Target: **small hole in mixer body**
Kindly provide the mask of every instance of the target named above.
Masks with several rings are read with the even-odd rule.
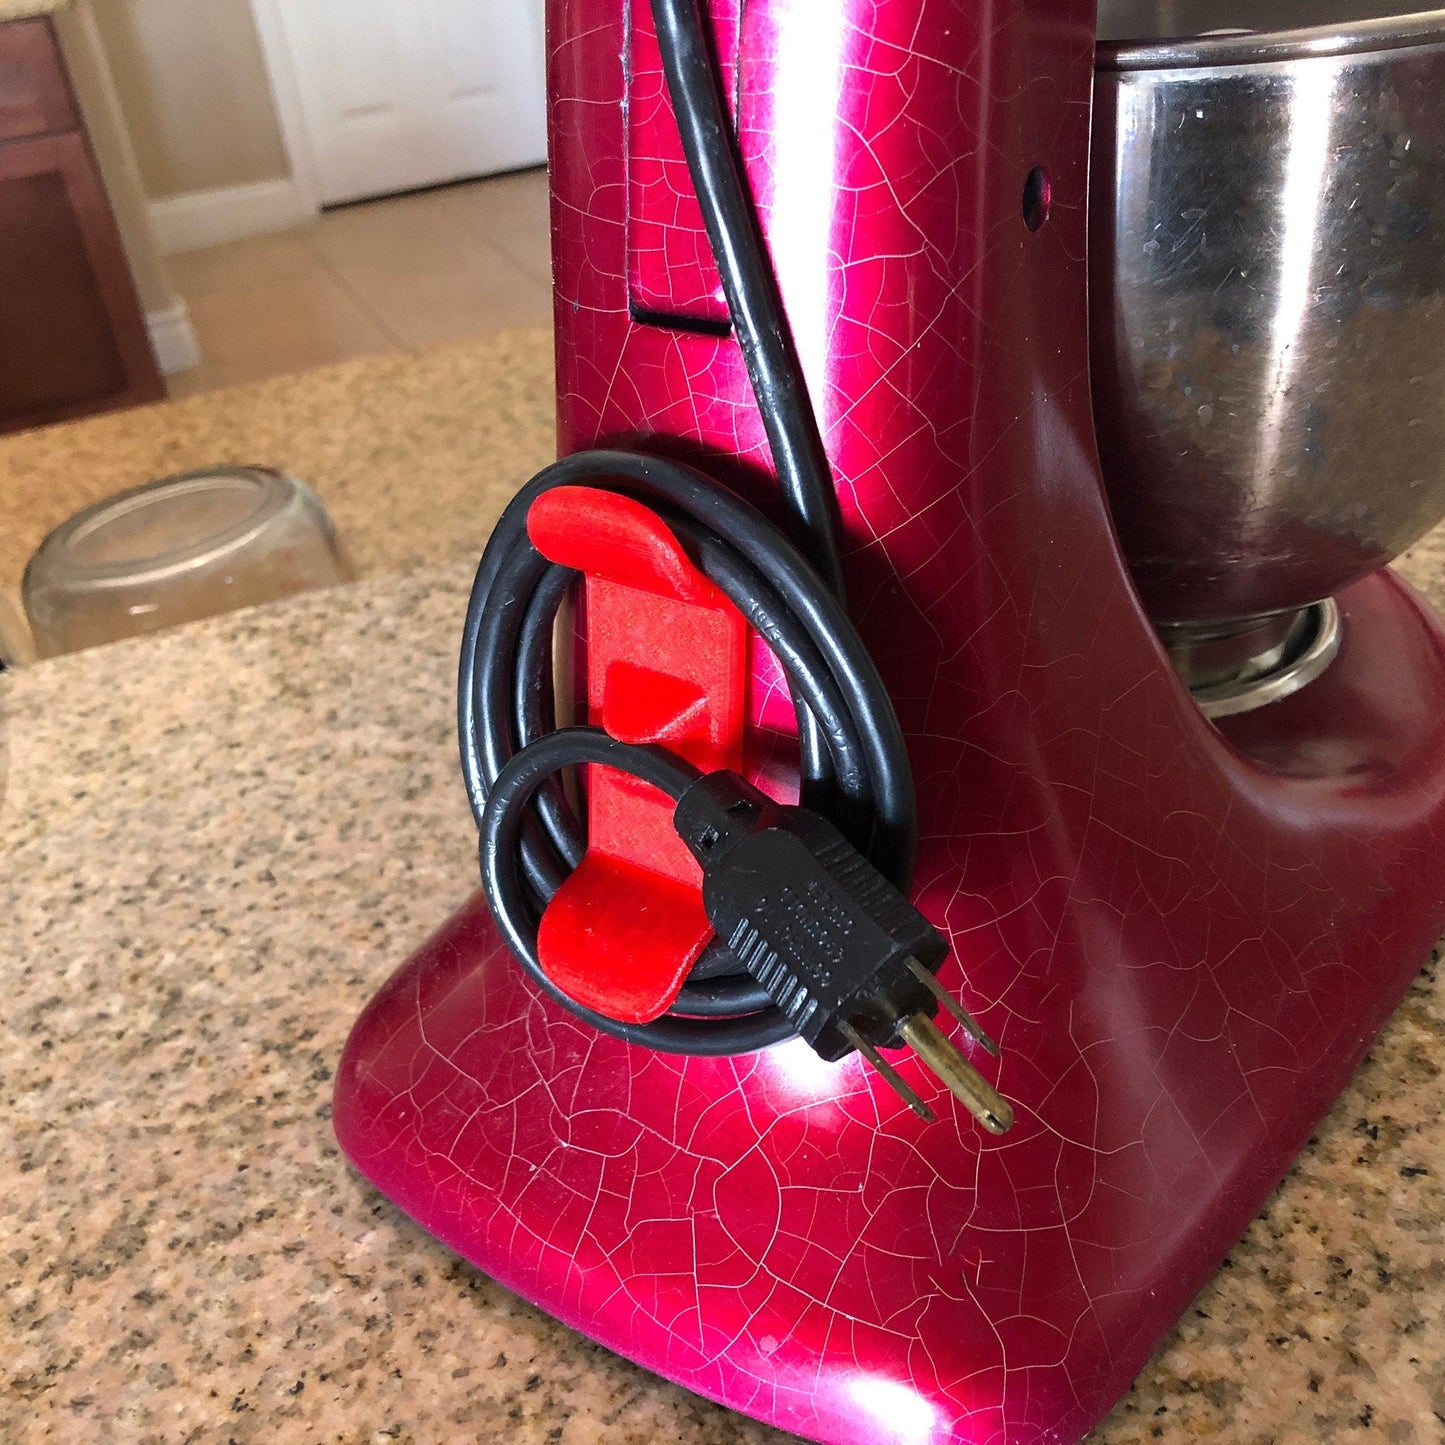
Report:
[[[1041,167],[1036,166],[1027,175],[1024,186],[1021,206],[1024,223],[1030,232],[1038,232],[1049,218],[1052,201],[1052,182],[1047,172]]]

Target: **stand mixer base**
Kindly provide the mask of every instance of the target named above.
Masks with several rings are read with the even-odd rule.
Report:
[[[938,980],[1001,1046],[1001,1058],[971,1057],[1017,1113],[1003,1138],[987,1135],[908,1057],[896,1066],[937,1117],[927,1124],[856,1059],[825,1065],[800,1041],[734,1057],[677,1057],[623,1043],[537,997],[476,896],[384,986],[357,1023],[336,1075],[335,1132],[354,1165],[422,1226],[506,1286],[618,1353],[734,1410],[837,1445],[1073,1445],[1108,1412],[1275,1187],[1445,928],[1445,635],[1419,599],[1383,572],[1338,591],[1339,656],[1312,684],[1264,708],[1207,722],[1167,661],[1120,556],[1098,466],[1088,348],[1088,159],[1097,20],[1093,0],[717,1],[707,5],[735,101],[741,151],[836,478],[850,615],[876,661],[906,737],[921,821],[912,899],[952,948]],[[641,0],[548,0],[560,453],[610,446],[683,458],[739,494],[776,510],[778,486],[738,345],[714,326],[705,237],[685,209]],[[759,738],[794,721],[775,674],[754,667],[747,720]],[[1021,216],[1020,195],[1042,166],[1052,206]]]
[[[1004,1017],[1004,1087],[1018,1107],[1019,1121],[1004,1141],[992,1142],[945,1102],[925,1125],[856,1061],[824,1065],[797,1041],[736,1059],[673,1058],[606,1038],[533,993],[498,937],[479,894],[385,985],[356,1025],[337,1075],[336,1133],[353,1163],[406,1213],[492,1277],[610,1348],[702,1395],[796,1433],[841,1445],[1077,1442],[1112,1406],[1269,1195],[1413,978],[1444,922],[1430,858],[1445,844],[1445,639],[1401,585],[1381,574],[1344,594],[1341,656],[1315,685],[1272,707],[1223,721],[1232,747],[1265,770],[1282,816],[1304,798],[1325,823],[1285,875],[1216,859],[1217,879],[1180,879],[1179,904],[1201,889],[1211,898],[1209,940],[1166,961],[1126,928],[1094,925],[1060,931],[1050,957],[1022,970],[1016,1028]],[[1318,918],[1310,938],[1295,923],[1358,886],[1361,869],[1381,878],[1373,903]],[[955,932],[954,949],[965,960],[990,952],[982,934]]]

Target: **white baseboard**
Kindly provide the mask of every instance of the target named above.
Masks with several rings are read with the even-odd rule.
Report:
[[[202,357],[197,337],[185,301],[178,301],[171,306],[149,312],[145,318],[153,352],[158,366],[162,373],[167,375],[193,369],[200,364]]]
[[[166,254],[211,246],[300,224],[316,214],[303,186],[288,178],[239,186],[188,193],[150,202],[149,209],[161,251]]]

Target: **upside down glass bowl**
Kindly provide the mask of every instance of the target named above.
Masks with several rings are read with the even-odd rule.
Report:
[[[27,565],[21,592],[38,657],[45,658],[143,634],[349,580],[351,573],[324,507],[311,489],[295,479],[259,466],[234,466],[182,473],[118,494],[80,512],[50,533]]]

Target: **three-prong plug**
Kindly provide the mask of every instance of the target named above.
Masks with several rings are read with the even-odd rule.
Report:
[[[946,940],[890,881],[825,818],[809,809],[776,803],[734,773],[720,772],[706,775],[681,795],[673,823],[703,869],[703,904],[716,933],[820,1057],[832,1061],[858,1050],[921,1117],[932,1119],[932,1111],[878,1050],[909,1047],[988,1131],[1001,1135],[1013,1122],[1012,1108],[953,1045],[933,1020],[942,1006],[992,1055],[999,1050],[969,1014],[938,984],[935,974],[949,952]]]

